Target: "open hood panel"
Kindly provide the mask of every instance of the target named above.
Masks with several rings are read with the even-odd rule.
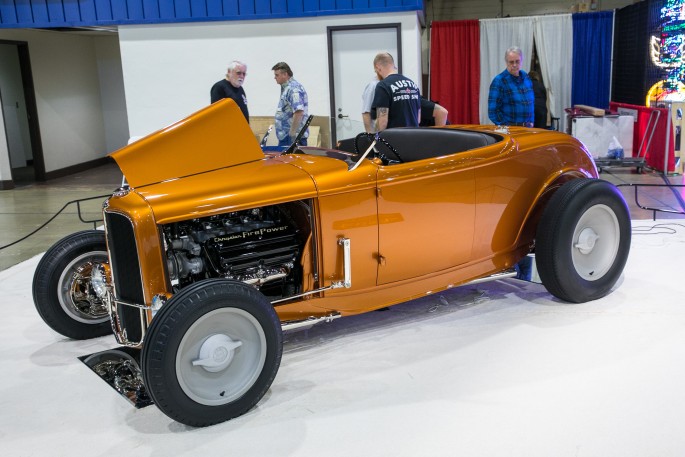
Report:
[[[253,133],[237,105],[230,99],[223,99],[165,128],[151,134],[121,149],[110,154],[121,169],[129,185],[137,187],[263,159],[264,155]]]

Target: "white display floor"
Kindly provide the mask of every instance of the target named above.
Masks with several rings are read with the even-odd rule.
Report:
[[[684,220],[659,221],[662,227],[633,236],[632,251],[623,277],[609,296],[591,303],[567,304],[554,299],[541,285],[510,280],[467,286],[365,315],[345,318],[287,336],[280,371],[265,398],[246,416],[205,429],[193,429],[171,421],[154,406],[137,410],[76,358],[117,346],[112,336],[81,342],[65,339],[48,328],[35,311],[31,296],[31,282],[38,256],[0,273],[0,294],[3,317],[0,321],[0,455],[5,456],[384,456],[631,457],[685,455],[685,303],[685,224]],[[639,230],[658,224],[651,221],[633,222]]]

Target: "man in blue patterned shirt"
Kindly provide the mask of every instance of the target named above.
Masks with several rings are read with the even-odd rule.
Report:
[[[288,64],[284,62],[280,62],[272,67],[274,74],[274,78],[281,87],[281,93],[277,111],[275,115],[275,129],[277,137],[279,141],[279,146],[287,146],[291,145],[308,116],[308,96],[303,86],[293,78],[293,73]],[[307,146],[308,130],[301,139],[299,145]]]
[[[506,70],[496,76],[490,85],[488,101],[488,114],[490,119],[495,125],[518,126],[532,127],[534,119],[534,94],[532,82],[527,73],[520,68],[523,56],[521,49],[517,47],[511,47],[505,53]]]

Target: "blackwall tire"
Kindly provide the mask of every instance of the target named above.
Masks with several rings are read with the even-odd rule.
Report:
[[[539,275],[546,289],[555,296],[569,302],[580,303],[600,298],[608,293],[620,277],[628,257],[631,239],[631,224],[628,206],[619,190],[613,184],[597,179],[578,179],[566,183],[553,195],[543,213],[537,230],[536,247],[536,261]]]
[[[198,427],[209,426],[244,414],[257,404],[267,391],[276,376],[282,355],[282,334],[280,322],[272,306],[265,296],[252,287],[240,282],[222,279],[208,279],[187,287],[172,297],[153,319],[145,338],[141,355],[142,374],[148,392],[155,403],[167,416],[183,424]]]
[[[109,315],[105,305],[94,293],[90,285],[90,272],[92,263],[103,263],[108,261],[104,231],[88,230],[72,234],[59,241],[48,250],[41,259],[34,274],[32,289],[34,303],[39,314],[48,326],[64,336],[75,339],[87,339],[107,335],[112,333]]]

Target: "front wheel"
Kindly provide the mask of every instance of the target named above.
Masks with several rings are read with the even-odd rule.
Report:
[[[563,300],[578,303],[594,300],[607,294],[620,277],[628,257],[631,239],[631,225],[628,207],[619,190],[609,182],[596,179],[578,179],[566,183],[553,195],[543,213],[537,230],[536,257],[538,272],[543,284],[550,293]]]
[[[75,233],[60,240],[47,251],[40,261],[34,274],[32,289],[34,302],[38,312],[47,325],[62,335],[75,339],[88,339],[112,333],[108,311],[105,305],[92,289],[90,277],[94,264],[108,262],[108,257],[104,231],[88,230]]]
[[[170,418],[187,425],[199,427],[212,425],[242,415],[256,405],[271,385],[279,368],[282,352],[282,333],[279,319],[267,298],[250,286],[236,281],[221,279],[208,279],[187,287],[173,297],[154,318],[145,338],[142,353],[142,373],[146,387],[155,404]]]

